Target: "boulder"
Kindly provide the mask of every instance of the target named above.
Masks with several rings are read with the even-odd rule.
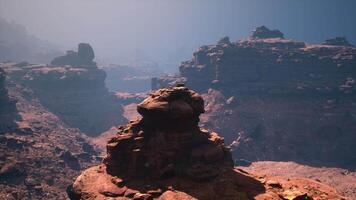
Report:
[[[271,30],[269,29],[265,26],[260,26],[255,29],[252,34],[252,38],[266,39],[267,38],[284,38],[284,34],[281,31],[277,30]]]

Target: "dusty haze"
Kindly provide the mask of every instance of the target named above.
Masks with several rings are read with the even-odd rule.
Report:
[[[63,50],[70,48],[74,49],[79,42],[89,42],[95,49],[99,63],[128,63],[140,60],[149,61],[157,63],[163,68],[167,67],[175,70],[180,61],[190,58],[193,50],[203,44],[215,43],[221,37],[228,35],[233,41],[247,36],[254,27],[261,25],[279,29],[285,33],[286,37],[318,44],[327,38],[335,36],[346,36],[352,44],[356,44],[356,14],[354,10],[356,2],[352,0],[316,0],[312,1],[304,0],[293,1],[289,0],[221,0],[217,1],[207,0],[181,0],[177,1],[169,0],[106,0],[102,1],[96,0],[51,0],[0,0],[0,17],[24,25],[29,33],[59,46]]]

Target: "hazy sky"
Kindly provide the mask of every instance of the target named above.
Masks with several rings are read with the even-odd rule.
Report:
[[[220,38],[228,34],[233,41],[248,36],[254,27],[261,25],[280,29],[287,37],[312,43],[319,43],[329,37],[336,36],[346,36],[352,43],[356,44],[356,0],[350,0],[200,0],[0,0],[0,16],[26,26],[28,32],[38,37],[67,48],[74,47],[80,42],[89,42],[94,48],[98,57],[113,63],[125,62],[135,52],[143,52],[150,58],[160,63],[170,61],[178,63],[184,59],[190,58],[194,50],[201,45],[214,43]]]

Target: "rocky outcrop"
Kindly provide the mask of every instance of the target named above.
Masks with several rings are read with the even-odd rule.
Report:
[[[207,112],[203,115],[202,125],[222,133],[227,144],[231,144],[235,161],[239,164],[262,160],[290,160],[319,166],[323,165],[356,168],[354,156],[350,152],[355,152],[356,106],[355,108],[356,47],[341,45],[313,45],[282,38],[264,38],[254,37],[229,44],[219,43],[215,45],[208,45],[200,47],[193,55],[191,60],[183,62],[180,68],[180,76],[174,80],[186,79],[185,84],[190,87],[203,93],[206,103]],[[164,84],[159,87],[167,85],[164,77],[155,81]]]
[[[336,38],[331,38],[326,40],[323,44],[325,45],[340,46],[350,46],[348,47],[352,46],[345,37],[334,37]]]
[[[105,86],[105,79],[106,75],[104,71],[95,67],[64,66],[34,65],[29,64],[22,66],[18,66],[9,63],[3,65],[6,70],[11,81],[15,82],[30,88],[38,98],[43,106],[58,116],[65,123],[74,128],[78,128],[82,131],[91,136],[96,136],[115,125],[121,124],[126,121],[122,116],[122,110],[120,102],[114,93],[110,93]]]
[[[161,89],[153,93],[136,107],[142,116],[140,120],[131,122],[125,126],[121,126],[116,136],[109,140],[107,147],[107,154],[103,164],[87,169],[78,177],[73,185],[68,191],[69,197],[73,199],[158,199],[199,199],[203,200],[218,199],[226,200],[231,199],[316,199],[320,198],[333,199],[343,198],[333,189],[325,185],[306,179],[290,179],[283,177],[272,177],[259,174],[250,174],[234,168],[230,152],[224,145],[224,140],[215,133],[198,128],[199,117],[204,111],[204,101],[199,94],[181,86]]]
[[[124,176],[139,176],[160,178],[164,177],[179,176],[189,176],[193,179],[202,180],[209,179],[217,175],[221,169],[227,166],[234,166],[229,152],[223,145],[223,140],[215,134],[202,131],[198,128],[199,115],[204,112],[204,106],[203,99],[197,94],[183,87],[178,87],[170,89],[162,89],[152,94],[137,106],[138,111],[143,117],[142,119],[120,128],[117,137],[110,140],[107,146],[107,151],[108,155],[104,162],[110,174]]]
[[[52,65],[60,65],[58,66],[66,65],[86,67],[96,67],[96,63],[92,61],[95,58],[94,51],[90,45],[91,44],[84,43],[80,43],[78,46],[78,52],[72,51],[67,51],[67,55],[61,56],[54,58],[51,62]]]
[[[259,26],[261,27],[257,27],[253,32],[251,37],[254,38],[264,39],[271,38],[284,38],[284,35],[281,31],[277,30],[271,30],[269,29],[265,26]]]
[[[355,71],[354,66],[356,62],[356,48],[340,46],[314,45],[306,45],[302,42],[298,42],[287,39],[275,38],[271,38],[263,39],[253,37],[247,40],[242,40],[231,45],[222,44],[203,46],[196,51],[192,60],[183,62],[180,68],[180,72],[183,77],[187,78],[187,84],[192,87],[205,92],[209,88],[221,88],[239,94],[277,94],[281,95],[302,94],[315,95],[319,94],[332,93],[336,94],[343,93],[354,93],[355,89],[351,83],[355,78]]]
[[[66,187],[71,182],[73,177],[77,176],[82,168],[86,168],[100,160],[96,152],[90,144],[89,139],[81,132],[77,129],[71,129],[56,116],[41,105],[38,99],[31,88],[23,86],[18,83],[8,79],[6,83],[7,94],[13,102],[14,109],[9,110],[9,105],[0,108],[0,195],[0,199],[12,200],[21,199],[66,199]],[[7,109],[6,113],[3,112]]]

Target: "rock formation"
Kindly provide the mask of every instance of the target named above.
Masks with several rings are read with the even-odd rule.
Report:
[[[29,64],[21,66],[8,63],[3,65],[7,72],[10,80],[30,88],[38,98],[43,106],[58,116],[64,122],[74,128],[78,128],[82,131],[91,136],[96,136],[115,125],[123,123],[127,121],[121,116],[122,110],[120,103],[114,93],[110,93],[105,86],[105,79],[106,75],[104,71],[95,67],[78,66],[74,67],[67,65],[63,66],[35,65]]]
[[[270,177],[262,175],[253,175],[234,168],[230,152],[224,145],[224,140],[215,133],[200,129],[198,123],[200,114],[204,112],[204,101],[199,94],[184,87],[180,86],[157,90],[136,107],[138,112],[142,115],[141,119],[120,127],[116,136],[109,140],[107,147],[107,154],[103,164],[88,169],[82,173],[68,191],[69,197],[74,200],[81,199],[158,199],[162,200],[183,199],[199,199],[203,200],[218,199],[226,200],[235,199],[310,199],[317,198],[338,199],[342,198],[332,188],[310,180],[302,179],[289,179],[282,177]]]
[[[240,164],[246,161],[271,160],[291,160],[306,164],[335,166],[355,169],[356,163],[354,157],[351,152],[355,152],[356,109],[355,104],[356,86],[356,48],[351,46],[330,45],[313,45],[282,38],[264,38],[254,36],[244,40],[233,42],[229,45],[224,44],[208,45],[202,46],[195,52],[191,60],[183,62],[180,68],[181,80],[186,79],[185,84],[193,89],[203,93],[206,100],[207,111],[203,116],[202,125],[222,133],[227,144],[232,144],[234,160]],[[161,83],[160,87],[167,85],[164,77],[155,81]]]
[[[334,37],[336,38],[331,38],[326,40],[323,44],[325,45],[340,46],[352,46],[345,37]]]
[[[14,99],[9,97],[8,90],[7,90],[5,85],[6,75],[5,71],[1,68],[0,69],[0,123],[0,135],[9,130],[18,128],[14,122],[17,118],[18,117],[15,104],[16,102]]]
[[[8,67],[14,70],[21,70],[17,67],[0,65],[0,134],[0,199],[12,200],[23,199],[66,199],[66,195],[65,191],[67,186],[72,180],[72,178],[78,175],[81,168],[85,168],[96,163],[99,158],[94,148],[90,145],[89,140],[84,134],[77,129],[72,129],[42,105],[32,89],[14,80],[14,71],[9,71]],[[8,73],[8,77],[4,86],[4,74],[2,68],[3,66]]]
[[[96,67],[96,63],[92,61],[95,58],[94,51],[90,45],[91,44],[84,43],[80,43],[78,46],[78,52],[72,51],[67,51],[67,55],[61,56],[54,58],[51,62],[52,65],[60,65],[58,66],[65,65],[91,67]]]
[[[281,31],[277,30],[271,30],[269,29],[265,26],[259,26],[261,27],[257,27],[253,32],[251,37],[254,38],[264,39],[271,38],[284,38],[284,34]]]

